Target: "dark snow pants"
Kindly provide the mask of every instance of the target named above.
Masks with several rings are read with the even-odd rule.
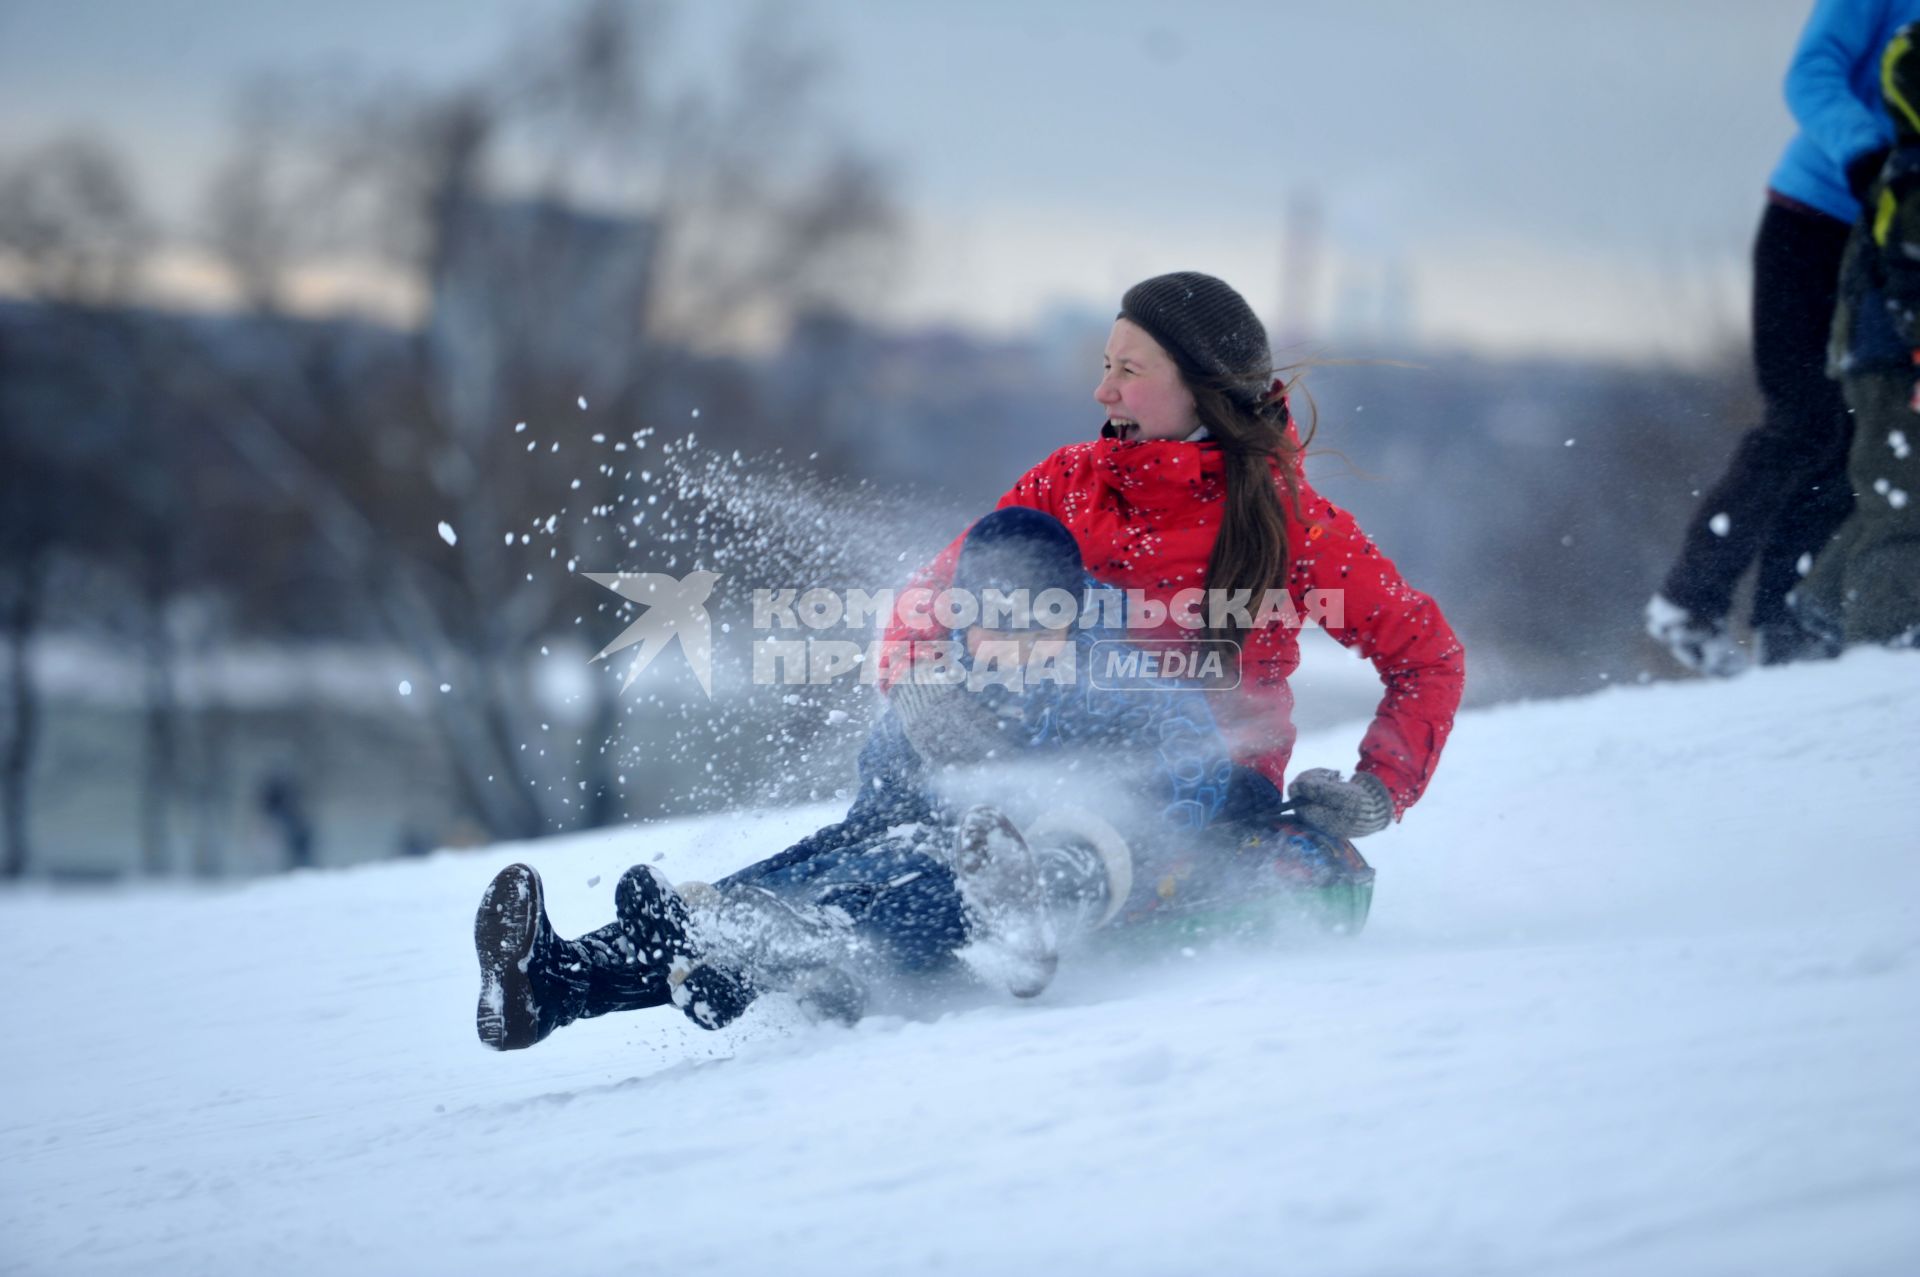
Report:
[[[939,857],[940,842],[953,838],[954,826],[936,819],[895,825],[888,816],[855,816],[819,830],[783,852],[752,865],[715,884],[722,892],[744,885],[768,889],[795,906],[835,909],[849,917],[855,936],[894,969],[909,973],[928,973],[948,968],[969,936],[954,876]]]
[[[912,975],[949,970],[969,936],[962,900],[944,855],[956,829],[951,815],[918,803],[855,811],[779,853],[714,884],[723,893],[742,886],[761,887],[804,909],[833,909],[845,914],[862,946],[891,969]],[[1349,843],[1311,830],[1281,815],[1282,796],[1268,780],[1249,769],[1238,768],[1226,810],[1205,830],[1155,829],[1149,822],[1131,823],[1135,888],[1123,908],[1123,917],[1196,909],[1205,910],[1290,887],[1320,884],[1339,876],[1370,872]],[[919,819],[900,818],[912,810]]]
[[[1846,395],[1856,413],[1856,434],[1850,455],[1850,478],[1856,492],[1856,506],[1795,594],[1795,602],[1808,626],[1829,639],[1845,643],[1912,642],[1920,633],[1920,415],[1910,406],[1917,374],[1910,370],[1857,372],[1846,377]]]
[[[1730,609],[1734,587],[1749,565],[1759,560],[1751,619],[1756,628],[1788,620],[1786,597],[1798,582],[1800,558],[1817,554],[1850,513],[1853,499],[1845,471],[1852,425],[1838,385],[1826,375],[1826,351],[1838,293],[1839,270],[1850,228],[1845,222],[1808,210],[1770,202],[1761,221],[1753,255],[1752,343],[1754,364],[1764,403],[1763,421],[1742,438],[1724,474],[1703,497],[1686,532],[1680,554],[1661,590],[1674,603],[1703,616],[1724,617]]]

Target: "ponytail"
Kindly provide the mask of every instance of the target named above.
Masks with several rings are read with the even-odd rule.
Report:
[[[1251,406],[1233,384],[1190,379],[1200,421],[1223,452],[1226,488],[1220,526],[1208,564],[1205,586],[1210,592],[1250,591],[1252,612],[1257,613],[1266,591],[1286,587],[1291,551],[1275,475],[1297,520],[1301,515],[1297,466],[1306,441],[1289,438],[1290,413],[1287,395],[1299,381],[1297,373]],[[1235,625],[1207,632],[1209,639],[1243,638]],[[1310,439],[1317,422],[1317,407],[1305,438]]]

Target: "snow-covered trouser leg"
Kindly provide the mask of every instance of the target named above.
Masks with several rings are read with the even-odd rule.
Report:
[[[476,1012],[476,1026],[481,1042],[497,1050],[524,1049],[576,1019],[664,1004],[669,999],[665,968],[647,960],[631,943],[624,928],[617,922],[569,942],[554,935],[544,909],[543,888],[537,872],[522,863],[504,868],[488,886],[475,919],[475,947],[481,971],[481,989]]]
[[[629,945],[644,955],[652,968],[662,973],[665,1001],[669,1000],[701,1028],[718,1029],[735,1020],[750,1006],[758,992],[748,975],[722,955],[710,954],[701,939],[687,903],[660,872],[645,864],[628,869],[615,890],[621,927]]]
[[[768,966],[815,974],[838,969],[858,981],[941,976],[958,965],[956,955],[969,941],[970,927],[948,862],[955,827],[930,821],[910,821],[897,824],[847,822],[821,831],[789,849],[717,882],[713,889],[733,903],[741,918],[757,915],[772,939],[762,946]],[[815,996],[790,983],[781,985],[810,1007]]]
[[[723,967],[740,977],[754,992],[791,992],[809,1017],[853,1024],[864,1014],[867,997],[865,985],[854,973],[862,964],[862,944],[854,932],[850,916],[835,907],[798,904],[767,888],[743,883],[724,887],[691,881],[680,886],[706,965]]]

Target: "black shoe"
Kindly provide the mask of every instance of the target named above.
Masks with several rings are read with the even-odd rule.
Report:
[[[538,874],[526,864],[514,864],[499,872],[486,889],[476,917],[474,939],[481,972],[481,987],[476,1014],[477,1033],[484,1044],[498,1051],[524,1049],[546,1038],[554,1029],[578,1017],[585,992],[584,981],[569,981],[553,961],[556,941],[545,913],[542,887]]]
[[[1724,618],[1693,613],[1657,594],[1645,606],[1645,624],[1648,635],[1667,649],[1676,661],[1691,670],[1714,677],[1730,677],[1745,671],[1749,663],[1749,656],[1732,637]]]
[[[662,875],[647,865],[631,867],[622,877],[615,892],[622,931],[640,958],[666,973],[666,996],[696,1024],[708,1030],[720,1029],[742,1015],[757,997],[757,990],[745,974],[708,959],[695,937],[686,903]]]
[[[1754,630],[1760,665],[1767,666],[1783,665],[1798,661],[1832,659],[1840,654],[1840,644],[1830,640],[1797,619],[1789,619],[1757,626]]]

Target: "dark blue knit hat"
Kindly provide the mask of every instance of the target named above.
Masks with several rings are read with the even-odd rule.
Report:
[[[1027,590],[1030,605],[1046,589],[1063,589],[1078,600],[1085,577],[1079,547],[1071,532],[1056,518],[1028,507],[1007,507],[980,518],[968,532],[955,568],[954,586],[979,598],[990,588],[1009,595],[1018,590]]]

